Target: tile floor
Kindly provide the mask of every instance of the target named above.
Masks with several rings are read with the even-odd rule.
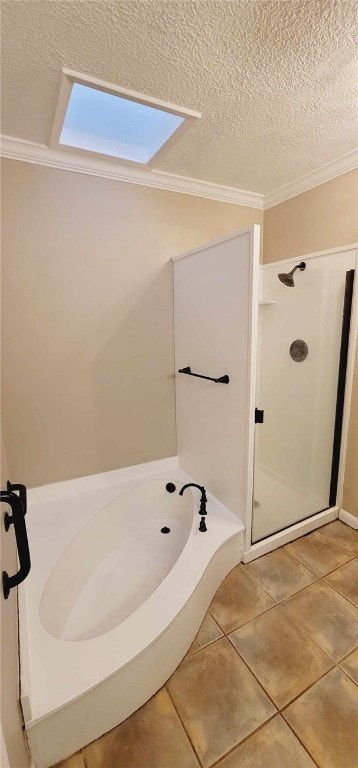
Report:
[[[221,768],[354,768],[358,765],[358,533],[338,520],[249,564],[237,566],[227,577],[217,592],[195,640],[183,661],[165,686],[147,703],[119,726],[61,764],[62,768]]]

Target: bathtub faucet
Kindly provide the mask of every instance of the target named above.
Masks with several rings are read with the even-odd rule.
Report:
[[[181,496],[183,495],[185,490],[190,487],[194,487],[199,489],[201,493],[201,497],[199,513],[201,515],[206,515],[207,513],[206,507],[207,499],[205,487],[199,485],[195,483],[188,483],[183,486],[179,492],[180,497]]]

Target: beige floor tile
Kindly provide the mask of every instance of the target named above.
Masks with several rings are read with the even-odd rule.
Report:
[[[352,679],[358,686],[358,647],[355,651],[348,656],[342,661],[341,660],[340,665],[343,669]]]
[[[323,576],[331,571],[347,562],[352,558],[352,554],[348,552],[335,542],[323,536],[319,532],[316,531],[300,538],[289,544],[285,548],[288,553],[296,557],[318,575]]]
[[[341,521],[336,520],[321,528],[320,529],[320,533],[325,536],[343,546],[355,555],[358,555],[358,531],[352,528]]]
[[[284,603],[284,608],[297,625],[305,628],[313,638],[336,662],[355,648],[358,643],[358,610],[344,598],[336,592],[324,582],[320,581],[307,588]]]
[[[198,763],[184,730],[176,713],[167,691],[162,689],[142,707],[119,726],[84,749],[84,754],[87,768],[170,768],[198,768]]]
[[[55,766],[55,768],[85,768],[85,764],[83,759],[82,752],[79,752],[63,761]]]
[[[225,637],[185,660],[174,674],[168,683],[168,687],[181,718],[195,748],[204,768],[211,765],[272,716],[277,711],[237,653]]]
[[[334,665],[332,661],[307,634],[304,630],[294,625],[279,606],[254,619],[244,626],[230,634],[230,639],[261,684],[280,710],[318,679]]]
[[[197,634],[187,654],[189,656],[198,651],[223,636],[223,633],[210,614],[207,613]]]
[[[282,549],[278,549],[246,565],[245,568],[264,588],[275,600],[280,601],[292,595],[315,581],[317,577],[303,565]]]
[[[315,768],[315,764],[279,714],[236,748],[225,758],[217,764],[216,768]]]
[[[358,687],[336,667],[313,686],[287,708],[283,714],[294,731],[321,768],[357,768],[358,758]]]
[[[358,558],[355,558],[326,577],[325,581],[358,607]]]
[[[228,632],[241,625],[274,605],[274,601],[244,572],[243,566],[237,566],[230,572],[221,585],[215,595],[210,607],[210,612],[224,632]]]

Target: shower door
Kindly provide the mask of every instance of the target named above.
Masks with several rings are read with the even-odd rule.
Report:
[[[294,264],[285,265],[281,262],[265,266],[261,271],[261,299],[259,312],[258,365],[256,405],[259,410],[255,433],[254,492],[252,526],[252,544],[335,504],[335,496],[337,484],[341,424],[343,409],[345,366],[346,359],[344,345],[348,343],[350,309],[349,296],[352,290],[354,272],[346,270],[347,260],[341,264],[328,256],[307,260],[305,272],[297,270],[294,276],[295,287],[289,287],[278,280],[278,273],[291,270]],[[342,337],[343,316],[345,331]]]

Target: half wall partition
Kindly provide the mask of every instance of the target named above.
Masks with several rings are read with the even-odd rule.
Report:
[[[258,295],[260,227],[255,225],[249,229],[241,230],[174,259],[174,309],[176,388],[176,414],[179,463],[181,468],[202,484],[232,512],[243,520],[248,501],[252,496],[253,415],[255,405],[253,384],[256,359],[257,307],[252,297]],[[179,370],[188,367],[192,372],[215,378],[229,377],[229,383],[218,382],[179,373]]]

